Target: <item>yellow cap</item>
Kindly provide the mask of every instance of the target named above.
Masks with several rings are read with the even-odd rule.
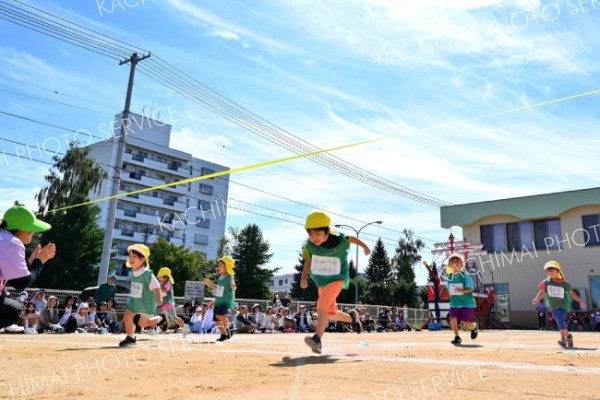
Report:
[[[565,276],[565,275],[559,262],[552,260],[547,262],[546,262],[543,267],[544,271],[551,268],[554,268],[558,270],[560,275],[561,279],[566,279]]]
[[[160,269],[157,275],[157,277],[166,277],[168,278],[170,283],[173,284],[175,283],[170,269],[166,267],[164,267]]]
[[[143,255],[145,258],[146,268],[150,268],[149,260],[150,254],[150,250],[146,245],[137,243],[139,244],[135,244],[128,246],[127,251],[128,253],[133,250]],[[130,268],[132,267],[127,260],[126,265],[126,266]]]
[[[305,224],[305,229],[311,229],[318,228],[329,227],[331,223],[331,219],[328,214],[322,211],[313,211],[307,216]]]
[[[225,256],[217,260],[224,263],[226,267],[227,274],[233,277],[234,273],[235,260],[229,256]]]

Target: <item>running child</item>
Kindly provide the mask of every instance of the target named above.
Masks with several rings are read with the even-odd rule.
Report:
[[[234,281],[234,270],[235,262],[230,256],[225,256],[218,260],[218,270],[219,276],[216,284],[207,279],[204,279],[204,284],[212,289],[215,297],[214,305],[214,313],[218,328],[221,334],[220,338],[216,340],[221,342],[231,338],[231,331],[228,329],[229,325],[229,321],[227,317],[228,310],[234,307],[235,303],[235,295],[236,285]]]
[[[118,344],[122,347],[131,346],[136,344],[134,320],[135,316],[139,314],[139,318],[138,325],[142,328],[155,326],[162,320],[162,316],[155,316],[156,306],[162,304],[162,300],[159,282],[150,269],[149,261],[150,251],[148,247],[142,244],[135,244],[128,247],[128,259],[126,266],[133,269],[133,273],[131,279],[130,297],[125,312],[123,321],[127,336],[124,340]]]
[[[175,303],[173,286],[175,282],[172,276],[171,269],[164,267],[159,270],[157,277],[160,283],[160,289],[163,300],[162,304],[158,306],[158,314],[165,317],[167,329],[170,322],[176,322],[179,328],[183,330],[184,337],[190,331],[182,319],[178,317],[175,312]]]
[[[557,261],[548,261],[543,267],[548,277],[538,285],[540,290],[537,295],[532,301],[533,305],[537,305],[544,295],[545,297],[547,306],[550,310],[557,326],[560,332],[561,337],[557,344],[563,347],[573,348],[573,337],[568,331],[566,318],[571,309],[571,298],[575,299],[584,309],[586,306],[582,299],[572,290],[571,285],[566,279],[561,266]]]
[[[346,236],[340,233],[334,233],[330,227],[331,219],[327,213],[320,211],[313,211],[307,216],[305,227],[308,237],[303,250],[304,266],[302,273],[300,287],[305,290],[308,286],[308,275],[314,281],[318,289],[317,311],[318,317],[314,335],[305,337],[305,342],[314,353],[320,354],[322,346],[321,340],[330,319],[351,324],[355,332],[361,333],[362,327],[357,310],[351,310],[348,314],[338,310],[336,300],[342,289],[346,289],[349,284],[349,267],[347,259],[350,245],[355,244],[363,248],[365,255],[370,255],[370,248],[356,237]]]
[[[478,335],[478,328],[477,323],[473,322],[476,306],[476,302],[473,293],[473,283],[472,279],[464,269],[464,257],[460,254],[456,253],[452,253],[449,257],[448,261],[447,272],[449,272],[447,283],[450,296],[450,309],[449,314],[451,327],[455,336],[451,343],[455,345],[460,345],[462,341],[458,333],[460,323],[461,330],[470,331],[471,339],[475,339]]]

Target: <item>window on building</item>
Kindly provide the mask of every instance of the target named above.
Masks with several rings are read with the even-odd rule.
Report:
[[[489,252],[493,252],[506,251],[507,248],[506,241],[505,224],[493,224],[489,225],[482,225],[480,228],[481,238],[483,245],[483,249]]]
[[[586,215],[582,216],[582,223],[584,231],[584,242],[586,246],[596,246],[600,245],[600,215],[596,214],[597,215]]]
[[[211,210],[211,203],[208,201],[203,200],[199,200],[198,203],[198,209],[206,212]]]
[[[200,171],[201,175],[209,175],[215,173],[215,170],[206,167],[202,167]],[[213,179],[215,178],[211,178],[209,179]]]
[[[279,286],[283,286],[283,281],[281,278],[279,281]]]
[[[195,234],[194,237],[194,242],[195,244],[204,245],[208,245],[209,241],[209,237],[205,235]]]
[[[509,251],[515,250],[518,251],[523,251],[524,249],[533,250],[534,244],[533,224],[530,222],[520,222],[516,223],[506,223],[507,243],[507,247]]]
[[[285,279],[285,284],[288,284],[288,278]]]
[[[592,309],[596,309],[600,308],[600,276],[591,276],[590,279],[590,291],[592,303],[591,307]],[[587,306],[590,307],[590,305]]]
[[[562,240],[560,223],[559,219],[535,221],[533,222],[534,227],[535,247],[538,249],[554,250],[559,249],[559,241]]]
[[[212,195],[214,191],[213,186],[201,183],[199,186],[199,190],[200,192],[205,194]]]

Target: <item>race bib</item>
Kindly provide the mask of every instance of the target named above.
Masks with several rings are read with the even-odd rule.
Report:
[[[130,293],[130,297],[138,299],[141,299],[142,297],[143,288],[143,284],[138,282],[131,282]]]
[[[556,286],[548,286],[548,296],[550,297],[564,299],[564,288]]]
[[[224,292],[224,287],[222,286],[217,286],[214,290],[214,296],[217,297],[222,297]]]
[[[461,283],[451,283],[448,288],[449,290],[450,295],[462,295],[462,293],[458,293],[457,290],[457,289],[459,290],[463,289],[463,284]]]
[[[341,270],[341,262],[339,258],[335,257],[328,257],[313,255],[311,262],[311,269],[313,274],[325,276],[329,276],[336,275],[340,274]]]

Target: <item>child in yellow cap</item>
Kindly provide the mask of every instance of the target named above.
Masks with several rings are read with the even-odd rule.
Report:
[[[572,289],[570,283],[565,279],[565,275],[560,264],[556,261],[548,261],[543,267],[548,277],[538,285],[540,290],[537,295],[532,301],[533,305],[537,305],[543,295],[545,296],[547,305],[551,312],[556,324],[560,331],[561,338],[557,343],[563,347],[573,347],[573,336],[569,333],[566,320],[567,316],[571,309],[571,297],[577,301],[583,309],[587,306]]]
[[[170,322],[175,322],[181,330],[182,329],[184,336],[189,333],[189,329],[181,318],[177,317],[175,310],[175,303],[173,286],[175,282],[172,276],[171,269],[164,267],[158,271],[157,277],[160,284],[161,297],[163,298],[162,304],[157,307],[158,314],[163,316],[165,318],[167,329]]]
[[[322,211],[313,211],[307,216],[305,227],[308,234],[308,239],[303,249],[304,267],[302,273],[300,286],[305,290],[308,286],[308,279],[309,272],[318,289],[317,311],[318,317],[315,333],[312,337],[308,336],[304,340],[314,353],[321,353],[321,340],[330,319],[352,324],[354,330],[359,333],[363,330],[357,311],[353,310],[347,313],[338,310],[336,299],[342,289],[347,289],[349,282],[349,267],[347,259],[350,245],[355,244],[363,248],[365,255],[370,255],[370,248],[357,238],[333,232],[330,227],[331,219],[328,214]]]
[[[235,293],[236,287],[234,279],[234,270],[235,262],[230,256],[225,256],[218,260],[218,270],[219,276],[216,284],[207,279],[204,279],[204,284],[212,289],[214,293],[215,299],[214,315],[217,322],[217,327],[222,335],[217,341],[223,341],[231,338],[231,331],[228,329],[229,323],[227,316],[229,309],[233,308],[235,304]]]
[[[150,250],[146,245],[140,244],[135,244],[128,247],[128,260],[125,265],[133,270],[131,280],[130,296],[124,316],[124,325],[127,335],[125,339],[118,344],[123,347],[136,345],[136,339],[134,336],[135,329],[133,320],[136,314],[140,315],[138,324],[141,328],[154,327],[162,320],[162,316],[155,316],[156,306],[162,304],[162,300],[159,282],[149,267]]]
[[[464,269],[464,257],[458,253],[453,253],[449,255],[446,271],[448,273],[447,284],[450,295],[450,306],[449,315],[451,328],[455,336],[451,343],[457,346],[461,344],[462,340],[458,334],[459,328],[459,323],[462,330],[470,331],[470,336],[473,340],[477,338],[478,334],[478,328],[477,323],[473,321],[475,315],[476,303],[473,293],[474,286],[472,279]]]

